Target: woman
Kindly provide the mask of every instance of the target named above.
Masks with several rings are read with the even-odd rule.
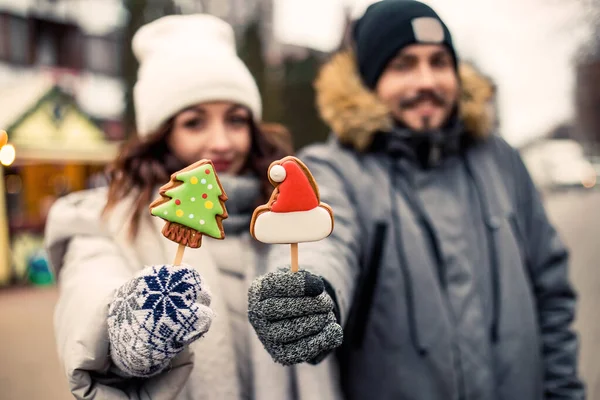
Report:
[[[266,201],[272,189],[266,177],[269,163],[290,153],[289,134],[277,126],[260,124],[261,101],[255,81],[236,54],[232,28],[219,19],[207,15],[167,16],[142,27],[133,40],[133,48],[140,65],[134,96],[139,137],[125,147],[110,170],[110,187],[75,193],[57,201],[48,217],[46,239],[52,264],[58,272],[60,295],[54,316],[58,349],[73,393],[77,399],[201,399],[216,400],[310,398],[335,398],[328,364],[285,369],[273,363],[251,331],[247,318],[247,289],[252,278],[261,270],[263,251],[248,235],[252,209]],[[224,222],[225,241],[205,239],[200,249],[186,250],[181,267],[169,266],[178,246],[161,235],[163,220],[151,216],[147,207],[158,195],[158,188],[169,180],[170,174],[202,158],[212,159],[229,199],[226,204],[229,216]]]

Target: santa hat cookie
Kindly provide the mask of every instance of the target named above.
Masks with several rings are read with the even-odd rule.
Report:
[[[269,168],[268,174],[270,182],[275,186],[272,196],[267,204],[259,207],[254,211],[250,230],[253,237],[260,242],[272,244],[290,244],[322,240],[332,233],[334,222],[332,209],[327,205],[320,202],[318,186],[309,170],[301,161],[294,157],[286,157],[278,161],[273,162]]]

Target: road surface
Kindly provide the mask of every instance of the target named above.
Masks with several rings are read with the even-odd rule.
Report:
[[[546,201],[548,213],[571,252],[571,277],[579,294],[578,313],[575,325],[581,336],[580,367],[588,388],[588,400],[600,400],[600,250],[600,191],[577,191],[552,195]]]
[[[64,400],[72,398],[67,391],[65,379],[55,353],[52,325],[52,311],[56,297],[56,288],[0,289],[0,360],[0,400],[36,400],[41,399]],[[576,327],[582,336],[581,361],[581,371],[588,384],[588,400],[600,400],[600,318],[600,234],[600,191],[580,192],[553,194],[545,199],[549,213],[571,251],[572,259],[571,276],[580,296]]]

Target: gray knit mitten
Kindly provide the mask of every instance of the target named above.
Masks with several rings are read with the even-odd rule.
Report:
[[[145,268],[132,279],[118,289],[109,307],[108,318],[108,330],[110,342],[110,354],[113,362],[125,376],[148,377],[159,373],[168,366],[171,360],[184,349],[186,345],[194,341],[208,331],[214,315],[210,308],[211,294],[198,272],[188,266],[157,265]]]
[[[275,361],[284,365],[291,365],[304,362],[315,364],[319,362],[334,349],[342,344],[343,330],[337,321],[334,311],[334,302],[331,297],[325,290],[322,278],[304,270],[294,273],[282,270],[267,274],[255,280],[249,291],[249,319],[264,347]]]

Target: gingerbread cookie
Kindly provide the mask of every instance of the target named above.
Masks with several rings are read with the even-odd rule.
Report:
[[[223,229],[222,220],[228,217],[225,205],[227,196],[222,187],[211,160],[201,160],[171,175],[171,181],[161,187],[159,192],[161,197],[150,204],[151,215],[163,218],[166,222],[162,232],[165,237],[180,244],[180,248],[184,246],[195,248],[201,247],[202,236],[206,235],[218,239],[224,239],[225,235]]]
[[[268,173],[269,180],[275,188],[267,204],[259,207],[254,211],[250,227],[251,235],[260,242],[272,244],[292,244],[292,270],[297,272],[297,244],[303,242],[309,242],[321,240],[329,236],[333,230],[334,224],[333,212],[330,206],[320,202],[318,186],[308,168],[299,159],[290,156],[274,162],[270,165]]]

